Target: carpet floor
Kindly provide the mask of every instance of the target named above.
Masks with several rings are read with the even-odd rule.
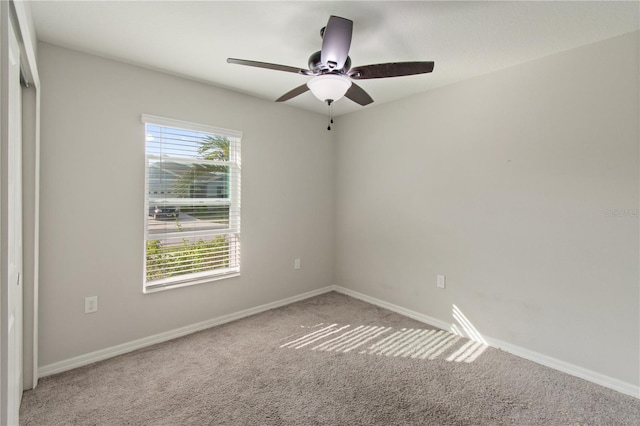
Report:
[[[337,293],[328,293],[316,297],[80,368],[41,379],[37,388],[24,393],[20,414],[20,425],[400,425],[639,425],[640,400],[429,326],[395,313]]]

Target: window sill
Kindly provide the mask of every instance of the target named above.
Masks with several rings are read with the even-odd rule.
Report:
[[[153,293],[169,290],[212,282],[240,276],[240,271],[237,272],[229,273],[222,275],[205,277],[182,282],[168,283],[163,285],[149,286],[144,286],[143,291],[144,294],[148,294]]]

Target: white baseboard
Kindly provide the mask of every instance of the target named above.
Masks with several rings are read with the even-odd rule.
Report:
[[[233,321],[296,302],[322,294],[333,291],[333,286],[329,286],[301,294],[230,314],[172,330],[129,342],[92,352],[43,366],[38,369],[38,377],[42,377],[62,372],[90,364],[99,361],[183,336],[215,326]]]
[[[334,291],[335,291],[366,302],[389,310],[401,314],[405,316],[430,325],[445,330],[450,330],[451,324],[426,315],[402,307],[355,291],[341,286],[333,285]]]
[[[322,288],[234,313],[129,342],[89,353],[43,366],[38,369],[38,377],[43,377],[76,368],[189,334],[243,318],[332,291],[338,292],[389,310],[438,328],[451,331],[452,324],[367,295],[344,287],[334,285]],[[487,344],[491,346],[520,357],[557,370],[592,382],[640,399],[640,387],[533,351],[496,339],[487,336],[483,336]]]
[[[640,387],[578,366],[546,355],[542,354],[496,339],[483,335],[482,337],[488,345],[520,357],[554,369],[592,382],[597,384],[640,399]],[[393,304],[341,286],[332,286],[335,291],[364,301],[377,306],[390,310],[432,326],[448,331],[452,331],[452,324]]]

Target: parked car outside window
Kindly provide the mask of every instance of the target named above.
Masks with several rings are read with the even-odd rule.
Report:
[[[175,206],[149,206],[149,216],[151,216],[155,219],[164,218],[177,218],[179,214],[179,208]]]

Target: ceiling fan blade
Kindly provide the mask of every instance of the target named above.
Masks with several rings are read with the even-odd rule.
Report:
[[[305,75],[312,75],[313,73],[308,70],[293,67],[289,66],[255,61],[247,60],[232,58],[228,58],[227,62],[232,64],[236,64],[255,67],[268,69],[288,72]]]
[[[365,106],[373,102],[374,102],[370,95],[366,92],[359,86],[354,83],[352,83],[350,87],[344,96],[362,106]]]
[[[347,73],[351,78],[359,80],[404,76],[428,73],[432,72],[434,67],[434,62],[430,61],[428,62],[403,62],[387,63],[362,66],[353,68]]]
[[[353,23],[351,20],[331,15],[323,33],[323,41],[321,51],[321,62],[331,70],[335,69],[338,70],[343,68],[348,56],[352,37]]]
[[[276,102],[283,102],[293,98],[309,90],[309,89],[306,83],[302,85],[297,87],[286,93],[276,100]]]

